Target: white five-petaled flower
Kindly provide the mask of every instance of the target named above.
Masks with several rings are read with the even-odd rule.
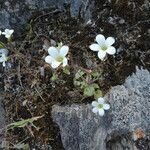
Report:
[[[3,67],[5,67],[5,63],[8,59],[7,54],[8,56],[8,50],[4,49],[0,49],[0,63],[2,63]]]
[[[15,31],[13,29],[9,30],[10,29],[5,29],[5,31],[1,33],[4,35],[5,35],[6,38],[9,39],[13,33]]]
[[[48,50],[49,55],[45,57],[45,61],[51,65],[53,69],[54,67],[54,69],[56,68],[62,64],[63,68],[64,67],[68,64],[68,60],[67,60],[66,56],[69,50],[69,47],[67,46],[63,46],[61,45],[57,47],[50,47]]]
[[[96,41],[97,43],[92,44],[88,47],[93,51],[97,51],[98,52],[98,56],[101,60],[105,60],[103,59],[105,58],[107,53],[111,55],[115,54],[116,52],[115,46],[114,48],[112,45],[113,43],[114,45],[115,39],[112,37],[108,37],[106,40],[105,37],[101,34],[100,34],[96,36]]]
[[[110,105],[105,103],[105,102],[104,98],[98,98],[98,101],[93,101],[92,104],[93,107],[92,112],[97,114],[97,113],[101,116],[103,116],[105,112],[103,111],[106,110],[110,109]]]

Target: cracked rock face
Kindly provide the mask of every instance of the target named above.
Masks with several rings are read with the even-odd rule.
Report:
[[[33,14],[33,13],[44,10],[49,10],[53,8],[61,11],[65,9],[65,7],[63,6],[68,5],[70,8],[70,12],[72,17],[78,17],[80,14],[85,20],[85,21],[89,20],[91,17],[91,11],[93,3],[86,0],[44,0],[1,0],[0,3],[0,28],[22,28],[22,25],[26,24],[31,18]]]
[[[134,150],[141,149],[145,150],[149,149],[149,142],[148,138],[150,129],[150,73],[146,70],[137,68],[136,73],[128,77],[123,85],[119,85],[112,88],[109,93],[104,98],[109,102],[111,106],[110,110],[106,112],[105,116],[103,117],[98,116],[91,112],[91,105],[82,105],[60,106],[56,106],[58,105],[53,106],[52,114],[54,121],[60,126],[61,137],[65,150],[106,150],[104,149],[113,150],[127,150],[125,149]],[[146,141],[140,148],[139,140]],[[121,144],[125,142],[127,144]]]

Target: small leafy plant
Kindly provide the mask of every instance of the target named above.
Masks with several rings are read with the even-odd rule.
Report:
[[[88,97],[93,96],[96,98],[101,97],[102,95],[102,91],[100,89],[98,84],[94,82],[96,82],[100,77],[100,74],[96,71],[91,72],[87,72],[80,69],[76,72],[74,79],[74,85],[79,88],[83,91],[84,96]]]

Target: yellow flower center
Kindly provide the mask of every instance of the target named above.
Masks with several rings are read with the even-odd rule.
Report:
[[[61,56],[57,56],[56,60],[59,62],[62,62],[64,58]]]
[[[105,45],[104,45],[100,47],[103,51],[106,51],[108,47]]]
[[[104,108],[103,107],[103,104],[99,104],[98,107],[100,109]]]

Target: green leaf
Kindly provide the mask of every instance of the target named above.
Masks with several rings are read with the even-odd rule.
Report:
[[[94,96],[95,99],[97,99],[101,97],[103,97],[102,91],[100,90],[96,90]]]
[[[23,120],[12,123],[8,125],[7,126],[7,130],[13,129],[13,128],[17,127],[21,128],[25,127],[28,123],[31,123],[36,120],[42,117],[42,116],[38,117],[35,117],[28,119]]]
[[[30,148],[29,149],[29,144],[19,143],[13,146],[15,147],[12,148],[16,149],[29,150]]]
[[[79,79],[80,78],[85,74],[82,70],[78,70],[78,71],[75,75],[75,79]]]
[[[89,86],[85,88],[84,91],[84,96],[88,96],[89,97],[93,95],[94,95],[95,91],[94,87],[90,86]]]
[[[61,49],[62,45],[63,45],[61,41],[60,44],[59,42],[57,48],[60,49]]]
[[[95,89],[99,89],[99,88],[98,84],[94,83],[90,85]]]
[[[68,74],[66,75],[70,75],[70,73],[69,69],[65,67],[64,69],[63,67],[63,73]]]
[[[0,48],[5,48],[6,47],[4,43],[2,42],[0,42]]]
[[[29,144],[25,144],[23,148],[23,150],[29,150],[30,149]]]
[[[58,75],[57,74],[53,74],[52,78],[51,76],[51,81],[56,81],[58,79]]]
[[[96,78],[100,76],[98,72],[97,71],[93,71],[95,72],[92,72],[92,76]]]
[[[74,85],[76,86],[80,86],[81,84],[81,82],[79,81],[74,81]]]
[[[85,81],[83,81],[79,83],[81,83],[81,84],[80,88],[83,89],[84,89],[89,86],[88,85]]]

